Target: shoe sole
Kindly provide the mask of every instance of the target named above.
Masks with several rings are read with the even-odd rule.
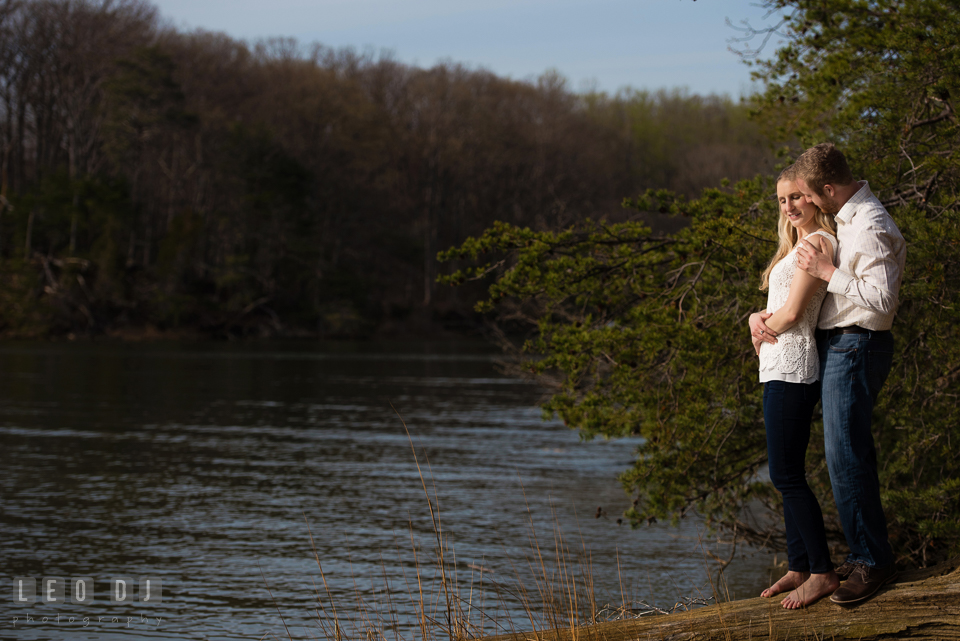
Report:
[[[841,606],[851,605],[859,603],[873,596],[883,587],[895,581],[899,577],[899,573],[895,572],[894,574],[878,585],[876,589],[867,594],[855,599],[847,600],[843,601],[835,600],[833,595],[830,596],[830,601]]]

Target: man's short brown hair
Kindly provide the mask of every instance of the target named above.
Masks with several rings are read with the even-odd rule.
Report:
[[[832,143],[822,143],[808,149],[799,157],[794,165],[797,177],[803,179],[812,190],[819,195],[824,195],[823,187],[828,184],[838,186],[846,186],[853,182],[854,178],[850,170],[845,157]]]

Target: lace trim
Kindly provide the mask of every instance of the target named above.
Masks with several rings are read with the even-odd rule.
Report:
[[[802,316],[794,326],[779,335],[777,344],[773,345],[765,343],[760,348],[760,370],[764,372],[775,372],[799,375],[806,383],[817,380],[819,373],[819,361],[814,333],[819,316],[820,308],[827,292],[825,284],[819,288],[807,306]],[[772,313],[783,307],[787,300],[798,260],[796,248],[791,252],[774,267],[770,275],[767,311]],[[836,250],[833,237],[824,232],[814,232],[828,237]]]

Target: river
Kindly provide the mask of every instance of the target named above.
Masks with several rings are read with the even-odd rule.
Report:
[[[616,479],[632,460],[638,440],[580,442],[576,432],[542,418],[536,404],[545,392],[536,385],[500,374],[495,351],[477,342],[402,342],[104,343],[0,343],[0,493],[0,562],[5,585],[0,637],[16,639],[206,639],[325,638],[337,617],[347,638],[359,638],[374,628],[386,638],[419,639],[415,612],[426,611],[438,639],[447,623],[447,603],[457,604],[472,636],[531,627],[528,613],[544,601],[537,588],[549,584],[558,592],[575,582],[581,611],[590,580],[597,606],[642,600],[663,609],[694,598],[755,596],[770,577],[771,555],[748,552],[728,569],[723,587],[709,574],[701,547],[717,548],[695,519],[634,529],[617,521],[630,500]],[[109,602],[118,577],[131,589],[147,577],[160,587],[161,603]],[[76,578],[93,579],[93,602],[71,603]],[[431,505],[442,532],[447,591],[443,590],[436,559],[438,545]],[[64,602],[44,602],[44,588],[51,586],[50,577],[65,582]],[[34,579],[36,600],[17,604],[17,580]]]

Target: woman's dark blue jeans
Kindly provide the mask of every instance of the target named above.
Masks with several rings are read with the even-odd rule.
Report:
[[[764,383],[763,402],[768,451],[770,477],[775,487],[782,494],[788,553],[788,570],[801,572],[826,573],[833,569],[826,538],[821,509],[815,495],[807,484],[805,472],[805,456],[809,440],[813,410],[820,398],[820,383],[802,384],[774,380]]]

